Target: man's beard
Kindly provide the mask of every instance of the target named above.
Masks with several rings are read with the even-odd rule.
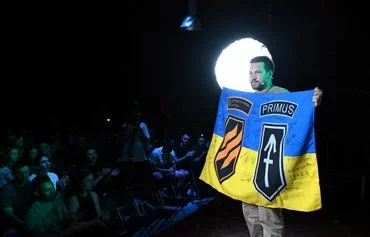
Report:
[[[263,90],[264,89],[263,85],[264,84],[256,80],[252,80],[251,83],[252,90],[253,89],[259,91]]]

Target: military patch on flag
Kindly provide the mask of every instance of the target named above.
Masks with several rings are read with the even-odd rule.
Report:
[[[242,92],[224,88],[220,97],[218,110],[212,139],[205,163],[200,178],[218,191],[232,198],[248,203],[274,208],[282,208],[300,211],[313,211],[321,208],[321,197],[316,152],[314,125],[314,115],[315,109],[312,100],[314,90],[275,94],[265,94]]]
[[[237,162],[237,158],[238,158],[242,147],[242,143],[244,128],[244,121],[233,117],[229,116],[226,122],[225,127],[225,135],[221,145],[218,151],[214,160],[215,162],[215,166],[218,178],[221,183],[233,174],[235,173],[235,166]]]

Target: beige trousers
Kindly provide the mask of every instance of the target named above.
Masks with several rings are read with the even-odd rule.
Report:
[[[284,228],[284,220],[283,216],[282,209],[274,208],[269,208],[246,203],[242,203],[242,208],[244,217],[248,227],[250,237],[285,237]]]

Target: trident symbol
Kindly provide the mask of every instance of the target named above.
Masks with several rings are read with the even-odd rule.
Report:
[[[274,135],[272,133],[269,139],[269,140],[264,149],[264,151],[266,151],[268,150],[267,156],[263,161],[266,165],[264,180],[265,180],[265,187],[269,187],[268,173],[269,169],[269,165],[271,165],[273,164],[273,160],[270,159],[270,157],[272,150],[275,154],[276,152],[276,139]]]

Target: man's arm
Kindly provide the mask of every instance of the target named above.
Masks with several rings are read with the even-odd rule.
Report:
[[[83,230],[93,227],[105,227],[105,224],[101,221],[99,219],[95,219],[93,220],[84,222],[73,225],[69,228],[61,232],[53,234],[47,235],[45,236],[50,237],[65,237],[70,236]]]
[[[141,138],[145,142],[149,142],[150,140],[150,135],[149,130],[146,124],[142,122],[139,125],[139,134]]]
[[[67,201],[67,208],[68,212],[72,219],[74,219],[78,220],[79,218],[78,211],[79,207],[79,203],[77,197],[74,195],[71,195]]]
[[[109,177],[110,173],[113,170],[110,168],[104,167],[99,174],[95,179],[93,182],[93,189],[97,187],[100,183],[104,181]]]
[[[26,226],[28,231],[31,236],[38,237],[65,237],[70,236],[76,233],[89,228],[97,226],[104,227],[105,225],[104,223],[97,219],[80,223],[75,224],[64,230],[56,233],[50,233],[46,231],[43,225],[39,216],[40,215],[34,215],[37,213],[30,213],[27,217],[25,221]]]
[[[94,202],[94,204],[97,216],[99,217],[103,214],[102,213],[100,205],[98,196],[96,192],[92,191],[90,191],[90,194]]]
[[[160,160],[159,156],[154,149],[151,154],[149,158],[150,163],[153,165],[155,170],[161,172],[165,173],[169,173],[173,171],[172,170],[171,168],[169,169],[163,168],[159,168],[160,164]]]
[[[202,151],[202,152],[198,157],[194,158],[194,161],[197,162],[201,161],[204,157],[205,159],[205,157],[207,153],[207,151],[206,150]]]
[[[31,236],[45,236],[46,230],[42,222],[41,217],[36,211],[34,211],[31,209],[26,215],[25,220],[24,220],[27,231]]]
[[[12,197],[11,197],[14,191],[13,190],[11,184],[8,184],[8,185],[2,188],[0,192],[0,207],[2,212],[4,216],[10,223],[15,225],[16,227],[23,228],[24,226],[24,220],[23,220],[14,214],[13,203]]]
[[[12,223],[18,227],[18,226],[22,228],[23,228],[24,224],[24,221],[15,215],[14,216],[13,208],[11,207],[6,207],[2,208],[2,210],[4,214],[5,217]]]
[[[101,227],[105,227],[105,224],[99,220],[98,219],[94,219],[94,220],[84,222],[76,224],[65,230],[57,233],[42,233],[41,235],[37,234],[33,236],[38,237],[70,237],[77,233],[81,231],[92,227],[96,227],[100,226]]]
[[[188,151],[184,156],[180,158],[176,157],[175,159],[176,163],[179,163],[185,160],[190,158],[194,155],[195,151],[193,149],[192,151]]]

